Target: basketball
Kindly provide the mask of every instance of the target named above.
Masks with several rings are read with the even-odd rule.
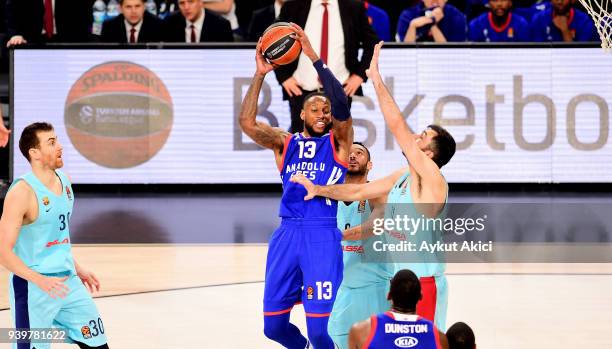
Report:
[[[262,51],[267,60],[271,63],[282,65],[290,64],[297,59],[301,52],[301,46],[300,42],[290,36],[295,32],[288,22],[278,22],[268,27],[264,33],[262,39]]]
[[[83,156],[99,165],[110,168],[130,168],[148,161],[162,148],[169,136],[173,122],[173,109],[171,97],[164,83],[154,72],[143,66],[129,62],[107,62],[94,67],[84,73],[73,85],[66,99],[64,119],[67,133],[76,150]]]

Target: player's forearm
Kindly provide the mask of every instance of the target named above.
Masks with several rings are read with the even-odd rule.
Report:
[[[562,33],[563,38],[564,42],[573,42],[574,40],[573,36],[572,35],[570,30],[568,28],[567,30],[563,30]]]
[[[400,110],[383,81],[381,76],[378,74],[372,77],[372,81],[374,86],[381,111],[387,125],[392,132],[396,132],[399,128],[400,124],[405,122]],[[410,133],[410,129],[406,127]]]
[[[257,106],[258,99],[261,88],[264,80],[264,76],[256,73],[248,90],[246,95],[243,100],[240,113],[239,120],[240,125],[243,131],[250,126],[254,126],[256,124]]]
[[[341,121],[347,120],[350,116],[350,111],[348,105],[348,100],[341,83],[336,78],[330,70],[326,67],[320,58],[312,63],[317,72],[323,86],[325,92],[330,98],[331,102],[332,116]]]
[[[33,283],[37,284],[42,277],[42,275],[34,271],[25,265],[23,262],[11,249],[3,247],[0,251],[0,264],[12,273],[24,279]]]
[[[360,198],[361,192],[362,192],[361,187],[364,184],[335,184],[337,185],[315,186],[315,195],[330,198],[339,201],[356,201],[363,200],[366,198]]]
[[[416,33],[417,29],[416,26],[411,24],[409,26],[404,39],[404,42],[409,43],[415,43],[416,41]]]
[[[222,0],[224,1],[212,2],[208,1],[204,1],[204,7],[210,10],[223,14],[228,14],[231,10],[233,6],[234,2],[235,1],[229,0]]]

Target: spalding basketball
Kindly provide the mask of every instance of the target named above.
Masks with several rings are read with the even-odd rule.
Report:
[[[262,50],[264,55],[269,62],[280,65],[286,65],[296,60],[299,56],[301,52],[301,46],[300,42],[290,36],[295,32],[288,22],[278,22],[268,27],[264,33],[262,39]]]
[[[75,82],[70,90],[66,101],[64,118],[67,133],[76,150],[87,159],[99,165],[111,168],[127,168],[136,166],[149,160],[162,148],[169,136],[173,122],[173,109],[171,97],[165,85],[155,73],[143,66],[129,62],[107,62],[93,67],[87,71]]]

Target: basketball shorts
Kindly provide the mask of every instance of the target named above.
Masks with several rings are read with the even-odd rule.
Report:
[[[104,325],[91,296],[79,278],[70,272],[44,275],[55,277],[70,276],[64,283],[69,288],[69,292],[65,298],[52,298],[34,284],[11,273],[9,279],[9,294],[11,306],[11,314],[16,328],[22,329],[49,328],[56,328],[66,330],[66,343],[80,342],[92,347],[100,346],[107,343]],[[14,344],[12,349],[46,349],[51,347],[49,343]]]
[[[351,327],[354,323],[368,319],[371,315],[382,313],[389,310],[391,307],[390,303],[387,299],[390,285],[389,280],[383,282],[377,283],[360,288],[351,288],[340,286],[328,325],[328,331],[334,342],[342,349],[348,349],[348,336]]]
[[[305,219],[293,219],[283,218],[281,225],[273,234],[269,243],[266,266],[264,293],[264,316],[277,315],[290,312],[294,304],[302,302],[307,317],[324,317],[330,315],[343,274],[343,260],[341,244],[342,233],[337,229],[336,217],[331,218]]]
[[[442,332],[446,332],[446,319],[448,304],[448,287],[447,280],[445,275],[438,276],[420,277],[422,295],[422,299],[417,304],[417,314],[429,320],[434,322],[435,326]]]

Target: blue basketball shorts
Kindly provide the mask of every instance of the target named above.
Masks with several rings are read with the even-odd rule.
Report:
[[[281,225],[274,233],[269,243],[266,266],[264,294],[264,316],[278,315],[289,312],[296,303],[302,303],[307,317],[322,317],[329,316],[332,310],[337,291],[341,283],[343,274],[343,258],[341,245],[342,233],[337,229],[336,218],[301,219],[283,218]]]
[[[91,296],[79,278],[70,272],[44,275],[54,277],[70,276],[64,283],[69,288],[69,292],[65,298],[52,298],[34,284],[11,273],[9,279],[9,294],[11,306],[11,314],[16,328],[23,329],[41,329],[56,328],[66,330],[66,343],[80,342],[92,347],[100,346],[107,343],[104,325]],[[13,349],[45,349],[50,348],[50,343],[13,344]]]

